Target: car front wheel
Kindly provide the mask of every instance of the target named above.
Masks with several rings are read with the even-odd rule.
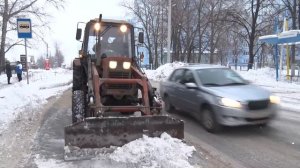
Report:
[[[221,127],[221,126],[217,121],[215,116],[213,112],[210,108],[204,108],[202,111],[202,116],[201,118],[203,127],[209,132],[215,133],[216,132],[220,131]]]
[[[166,112],[173,113],[175,109],[174,107],[171,103],[168,96],[165,96],[164,101],[164,108]]]

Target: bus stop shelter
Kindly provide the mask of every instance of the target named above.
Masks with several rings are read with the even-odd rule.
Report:
[[[259,41],[265,43],[270,44],[275,46],[275,54],[274,59],[275,57],[276,74],[276,78],[277,82],[279,78],[278,71],[279,67],[278,66],[278,45],[291,45],[295,44],[300,43],[300,30],[291,30],[287,31],[284,31],[280,33],[272,35],[268,35],[262,36],[259,37]],[[289,69],[288,70],[289,72]]]

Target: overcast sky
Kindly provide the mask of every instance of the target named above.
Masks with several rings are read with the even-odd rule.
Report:
[[[66,0],[67,2],[64,10],[56,11],[51,14],[54,18],[52,19],[51,28],[52,29],[48,37],[44,36],[49,46],[49,53],[54,54],[54,45],[57,41],[65,57],[65,62],[69,63],[78,55],[78,51],[81,46],[79,42],[75,40],[77,22],[88,22],[90,19],[97,18],[101,12],[103,18],[122,19],[124,20],[126,15],[126,9],[119,4],[123,1],[121,0]],[[40,56],[46,53],[46,45],[40,41],[38,49],[28,49],[28,56],[32,55],[35,56],[35,60]],[[12,61],[18,60],[20,54],[24,54],[24,47],[18,48],[11,51],[7,54],[7,58]]]

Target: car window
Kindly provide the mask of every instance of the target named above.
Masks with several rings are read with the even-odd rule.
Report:
[[[197,74],[202,84],[202,85],[211,86],[215,86],[234,85],[242,85],[247,84],[246,80],[245,80],[239,75],[237,73],[230,69],[224,68],[212,68],[210,69],[201,69],[197,70]]]
[[[187,70],[184,75],[182,80],[181,83],[195,83],[195,79],[191,70]]]
[[[184,69],[178,69],[174,71],[170,77],[170,79],[169,80],[173,82],[178,82],[178,83],[182,80],[184,73]]]

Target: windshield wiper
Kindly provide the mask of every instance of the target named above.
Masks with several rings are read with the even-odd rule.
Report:
[[[231,82],[233,83],[229,83],[223,84],[223,86],[227,86],[236,85],[246,85],[246,83],[240,82]]]
[[[220,84],[214,83],[206,83],[202,85],[206,86],[222,86]]]
[[[101,32],[99,36],[101,37],[102,36],[113,26],[111,25],[108,26]]]

